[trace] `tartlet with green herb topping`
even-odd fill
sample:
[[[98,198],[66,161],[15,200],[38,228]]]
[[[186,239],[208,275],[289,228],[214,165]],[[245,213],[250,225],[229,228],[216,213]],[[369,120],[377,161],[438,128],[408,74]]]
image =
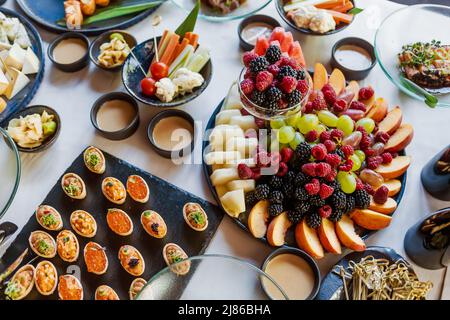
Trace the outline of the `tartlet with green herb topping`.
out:
[[[85,198],[86,196],[86,189],[85,184],[82,178],[76,174],[74,173],[68,173],[63,176],[61,180],[61,184],[62,188],[66,195],[67,195],[71,198],[80,200]]]
[[[98,148],[91,146],[84,151],[83,157],[84,161],[84,162],[87,168],[92,172],[98,174],[102,174],[105,172],[106,168],[106,161],[104,155]]]
[[[55,239],[53,239],[51,235],[43,231],[38,230],[31,232],[29,239],[29,244],[32,250],[39,256],[45,258],[51,258],[55,257],[57,252]]]
[[[183,215],[185,220],[189,227],[196,231],[204,231],[208,226],[208,218],[206,213],[200,205],[201,204],[189,202],[184,205],[183,210]]]
[[[35,268],[31,264],[27,264],[22,267],[16,272],[12,278],[8,283],[4,293],[6,297],[12,300],[20,300],[26,297],[31,291],[34,286],[34,280]]]
[[[184,250],[178,245],[174,243],[169,243],[164,246],[163,251],[163,257],[167,265],[171,266],[171,270],[175,273],[179,275],[184,275],[188,273],[190,269],[190,261],[186,261],[183,263],[184,260],[188,259],[188,256]]]
[[[62,229],[63,225],[62,219],[60,214],[56,209],[51,206],[47,205],[40,205],[36,210],[36,211],[35,215],[38,223],[45,229],[51,231],[58,231]]]

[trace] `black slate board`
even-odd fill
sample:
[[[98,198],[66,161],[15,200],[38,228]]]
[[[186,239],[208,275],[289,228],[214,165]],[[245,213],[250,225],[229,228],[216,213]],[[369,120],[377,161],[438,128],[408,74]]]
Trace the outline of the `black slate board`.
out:
[[[69,218],[72,212],[79,209],[86,210],[94,216],[97,222],[98,228],[96,236],[90,239],[77,236],[80,246],[80,254],[77,262],[72,264],[65,262],[57,256],[50,260],[56,267],[59,275],[68,273],[67,268],[71,265],[79,266],[81,270],[81,279],[84,289],[84,300],[93,299],[96,288],[103,283],[112,287],[118,294],[121,299],[128,299],[128,293],[129,287],[134,278],[123,269],[117,257],[119,247],[126,244],[134,246],[140,251],[144,258],[146,266],[144,274],[140,277],[148,280],[166,266],[162,254],[162,249],[166,243],[173,242],[181,246],[189,256],[199,255],[203,253],[214,235],[223,217],[223,213],[218,207],[132,165],[109,154],[104,152],[107,164],[105,173],[101,175],[94,174],[85,167],[82,152],[75,160],[65,173],[72,172],[80,175],[86,184],[87,196],[84,200],[73,200],[65,195],[60,185],[61,176],[42,203],[52,206],[58,210],[62,216],[64,225],[63,229],[71,229]],[[144,204],[137,203],[127,195],[127,201],[122,205],[117,205],[110,202],[103,196],[101,189],[101,181],[108,176],[113,176],[125,183],[128,175],[137,174],[145,179],[150,189],[150,198],[148,203]],[[87,272],[82,251],[88,241],[94,241],[105,247],[109,262],[109,266],[106,274],[100,276]],[[28,247],[28,238],[31,231],[44,229],[37,223],[33,212],[32,216],[0,260],[0,270],[4,270],[11,263]],[[124,237],[118,236],[109,229],[106,222],[106,213],[108,208],[119,208],[127,212],[133,221],[134,231],[130,236]],[[204,208],[208,215],[209,223],[208,229],[203,232],[197,232],[188,227],[184,220],[182,213],[182,207],[187,202],[197,202]],[[147,235],[140,222],[140,216],[143,210],[151,209],[159,213],[164,219],[168,228],[168,233],[164,239],[157,239]],[[57,292],[47,298],[41,295],[34,288],[27,298],[31,300],[44,299],[57,299]],[[24,264],[35,256],[30,249],[28,255],[24,260]],[[46,231],[56,239],[57,232]],[[34,266],[43,259],[39,258],[33,262]],[[180,296],[184,288],[179,288]]]

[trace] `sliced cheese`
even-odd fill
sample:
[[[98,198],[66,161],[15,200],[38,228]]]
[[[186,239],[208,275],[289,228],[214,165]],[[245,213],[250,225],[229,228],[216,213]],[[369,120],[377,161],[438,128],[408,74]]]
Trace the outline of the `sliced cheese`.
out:
[[[0,95],[4,94],[9,85],[9,82],[6,76],[2,70],[0,70]]]
[[[23,65],[25,58],[26,53],[27,51],[21,48],[19,44],[14,44],[9,51],[8,54],[7,58],[5,60],[6,65],[15,68],[19,70],[22,70]]]
[[[34,74],[38,72],[40,66],[40,62],[38,58],[34,52],[29,46],[26,51],[26,52],[22,69],[23,74]]]
[[[9,68],[11,75],[12,73],[12,78],[11,78],[8,86],[4,93],[5,96],[9,99],[13,98],[16,94],[20,92],[29,82],[30,81],[28,77],[20,71],[15,68],[11,67]]]

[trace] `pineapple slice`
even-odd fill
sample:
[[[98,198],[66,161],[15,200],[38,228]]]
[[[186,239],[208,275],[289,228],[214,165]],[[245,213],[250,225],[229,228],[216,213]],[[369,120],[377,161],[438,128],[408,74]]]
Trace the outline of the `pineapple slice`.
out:
[[[217,193],[220,199],[223,195],[224,195],[229,191],[226,185],[219,185],[215,187]]]
[[[245,196],[244,191],[243,189],[239,189],[237,190],[229,191],[224,195],[220,198],[222,206],[227,213],[228,214],[232,217],[237,218],[243,211],[244,213],[246,209],[245,202]]]
[[[256,166],[256,162],[254,158],[247,158],[245,159],[239,159],[232,161],[229,163],[223,165],[224,168],[236,168],[239,164],[243,163],[247,165],[248,167],[252,168]]]
[[[208,165],[219,164],[224,164],[231,163],[237,160],[241,159],[241,154],[237,151],[212,151],[214,152],[210,152],[204,156],[205,163]]]
[[[245,131],[249,129],[258,129],[253,116],[249,115],[244,116],[238,115],[240,116],[235,116],[231,117],[230,121],[228,122],[232,125],[236,125],[240,127],[241,129]]]
[[[239,178],[238,172],[237,168],[224,168],[222,169],[218,169],[213,172],[210,177],[213,185],[214,186],[222,185],[227,183],[233,180],[238,180]]]
[[[239,151],[242,157],[247,157],[253,154],[254,154],[258,144],[258,140],[259,139],[255,138],[234,137],[228,140],[227,141],[226,146],[226,150],[229,151]]]
[[[216,126],[218,125],[225,124],[229,124],[231,117],[236,116],[240,116],[241,114],[241,112],[239,110],[235,109],[232,109],[228,110],[223,110],[219,112],[216,116],[215,122]]]
[[[243,189],[245,193],[252,191],[255,189],[255,180],[251,179],[247,179],[249,180],[235,180],[228,182],[226,186],[227,186],[228,190],[232,191],[236,190]]]
[[[227,140],[233,137],[244,137],[244,133],[242,129],[238,126],[234,125],[217,125],[212,131],[209,137],[210,145],[212,151],[223,151]]]

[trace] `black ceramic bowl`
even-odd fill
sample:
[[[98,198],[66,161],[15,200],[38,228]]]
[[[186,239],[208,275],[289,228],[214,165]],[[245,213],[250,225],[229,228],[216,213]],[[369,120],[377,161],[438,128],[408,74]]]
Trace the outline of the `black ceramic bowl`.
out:
[[[41,114],[45,111],[50,115],[54,115],[54,121],[56,122],[57,126],[54,134],[46,138],[40,146],[32,148],[25,148],[20,146],[16,144],[17,148],[20,152],[31,153],[35,153],[43,151],[47,149],[54,144],[58,137],[60,133],[61,127],[61,120],[57,112],[52,108],[47,106],[41,105],[33,105],[35,106],[30,106],[12,115],[9,119],[10,120],[21,117],[24,117],[28,115],[37,114]],[[5,129],[7,129],[9,120],[6,124]]]
[[[135,47],[137,43],[136,38],[129,33],[119,30],[112,30],[104,33],[97,37],[91,44],[89,48],[89,56],[92,62],[98,67],[105,70],[110,71],[118,71],[121,69],[122,65],[110,68],[106,67],[98,62],[98,57],[100,53],[100,47],[102,44],[110,42],[110,38],[111,34],[116,33],[121,34],[128,45],[131,48]]]
[[[310,295],[305,300],[313,300],[319,291],[321,283],[321,278],[320,271],[317,264],[313,258],[305,252],[299,249],[291,248],[280,248],[275,250],[267,257],[263,263],[262,268],[261,266],[262,271],[266,272],[266,268],[269,262],[275,257],[282,254],[292,254],[296,255],[308,263],[312,270],[315,276],[315,281],[313,290]],[[261,284],[265,293],[270,297],[263,283]]]
[[[285,13],[283,8],[286,1],[282,0],[275,0],[275,5],[278,12],[281,17],[289,26],[295,30],[304,34],[322,36],[334,34],[339,32],[345,29],[355,20],[355,15],[350,23],[350,24],[341,23],[337,24],[335,30],[330,31],[325,33],[322,33],[316,32],[306,28],[301,28],[297,26],[296,25],[293,21],[288,18]],[[350,0],[353,4],[356,8],[356,4],[354,0]]]
[[[340,69],[348,80],[361,80],[365,78],[370,72],[376,64],[377,60],[376,61],[375,51],[373,45],[367,41],[363,39],[354,37],[347,37],[349,38],[344,38],[336,42],[332,49],[331,62],[331,67]],[[350,45],[358,47],[364,49],[370,55],[372,62],[370,66],[366,69],[356,70],[350,69],[341,64],[336,58],[335,54],[338,49],[345,45]]]
[[[139,115],[139,109],[138,104],[129,94],[122,92],[112,92],[102,96],[95,101],[92,107],[90,115],[91,122],[98,132],[104,137],[110,140],[122,140],[127,138],[131,136],[137,129],[139,125],[140,120]],[[118,131],[106,131],[101,129],[98,124],[97,119],[97,114],[101,106],[106,102],[113,100],[122,100],[127,102],[131,104],[135,112],[134,118],[128,126]]]
[[[51,42],[48,48],[47,53],[49,58],[56,67],[61,70],[65,72],[74,72],[82,69],[88,65],[89,61],[89,48],[90,42],[88,38],[84,35],[80,33],[74,32],[68,32],[59,36]],[[86,53],[82,58],[77,61],[67,64],[57,62],[53,56],[53,52],[56,46],[63,40],[72,38],[81,39],[86,45]]]
[[[265,15],[251,15],[240,22],[238,29],[238,34],[240,41],[240,45],[243,50],[248,51],[252,50],[254,48],[255,44],[248,43],[243,37],[242,34],[243,30],[249,25],[253,23],[261,23],[269,25],[274,29],[280,26],[280,24],[277,20],[272,17]]]
[[[125,87],[134,98],[143,103],[151,106],[167,108],[180,106],[198,97],[206,88],[209,84],[212,76],[213,69],[211,61],[210,59],[200,72],[204,79],[203,84],[199,87],[195,88],[192,93],[181,96],[179,96],[170,102],[163,102],[155,97],[149,97],[142,94],[140,83],[145,76],[139,66],[139,62],[146,73],[149,68],[154,55],[154,42],[152,38],[135,46],[132,51],[139,61],[137,62],[131,54],[126,59],[122,69],[122,80]],[[159,43],[161,37],[157,37],[157,43]]]
[[[186,112],[181,110],[171,109],[160,112],[151,119],[148,127],[147,134],[151,145],[157,153],[163,157],[171,159],[175,157],[180,158],[191,153],[193,150],[195,145],[196,137],[195,123],[193,118]],[[194,131],[193,139],[190,145],[182,149],[173,151],[162,149],[157,145],[153,138],[153,131],[156,125],[162,119],[173,116],[182,118],[186,120],[191,124]]]

